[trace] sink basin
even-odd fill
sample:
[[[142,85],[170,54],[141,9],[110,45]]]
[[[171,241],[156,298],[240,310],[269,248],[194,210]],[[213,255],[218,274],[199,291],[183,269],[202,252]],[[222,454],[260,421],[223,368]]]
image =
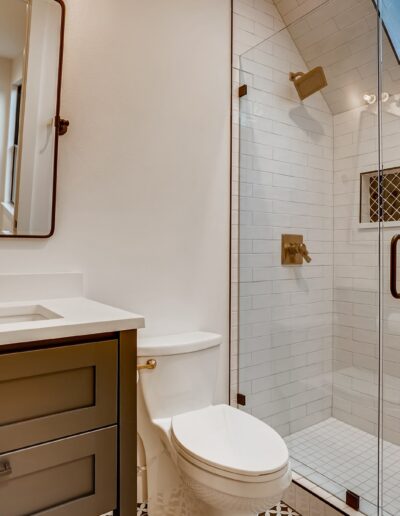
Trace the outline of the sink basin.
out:
[[[22,306],[18,306],[0,307],[0,325],[5,324],[25,322],[31,321],[48,320],[62,318],[59,314],[51,311],[40,305],[26,305]]]

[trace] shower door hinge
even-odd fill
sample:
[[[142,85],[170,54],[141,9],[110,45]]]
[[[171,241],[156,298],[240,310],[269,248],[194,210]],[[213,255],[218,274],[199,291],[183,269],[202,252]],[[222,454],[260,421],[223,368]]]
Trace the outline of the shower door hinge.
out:
[[[346,504],[350,507],[357,511],[359,510],[360,504],[360,496],[351,491],[347,490],[346,493]]]
[[[242,394],[238,393],[237,396],[237,404],[240,405],[245,406],[246,404],[246,396]]]
[[[239,87],[239,97],[241,97],[247,95],[247,86],[248,85],[244,84],[240,86]]]

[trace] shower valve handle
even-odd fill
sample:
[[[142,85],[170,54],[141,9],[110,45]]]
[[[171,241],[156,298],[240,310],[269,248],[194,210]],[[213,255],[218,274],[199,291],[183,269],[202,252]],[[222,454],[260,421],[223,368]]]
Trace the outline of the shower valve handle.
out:
[[[307,247],[303,241],[303,235],[282,234],[281,243],[281,261],[282,265],[302,265],[304,259],[308,264],[312,261]]]
[[[310,263],[312,260],[310,256],[307,248],[305,244],[304,243],[299,245],[299,249],[298,251],[303,257],[306,261],[308,263]]]
[[[312,260],[310,256],[307,248],[305,244],[303,243],[290,243],[288,247],[287,248],[288,253],[292,256],[299,254],[305,259],[307,263],[310,263]]]

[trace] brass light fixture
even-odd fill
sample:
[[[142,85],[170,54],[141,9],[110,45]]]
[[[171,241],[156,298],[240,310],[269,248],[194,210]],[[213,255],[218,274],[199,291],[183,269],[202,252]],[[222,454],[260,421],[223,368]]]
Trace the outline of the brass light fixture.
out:
[[[319,91],[328,85],[326,77],[323,68],[319,66],[305,73],[303,72],[290,72],[289,77],[290,81],[294,83],[295,86],[300,99],[301,100],[305,99],[311,95]]]

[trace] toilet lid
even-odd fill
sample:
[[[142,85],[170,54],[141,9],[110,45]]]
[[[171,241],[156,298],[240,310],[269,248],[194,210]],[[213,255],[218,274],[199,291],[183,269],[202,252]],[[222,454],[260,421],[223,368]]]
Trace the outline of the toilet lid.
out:
[[[217,405],[172,417],[172,433],[178,443],[185,451],[199,460],[221,469],[246,475],[263,475],[276,472],[286,467],[289,459],[287,446],[279,434],[266,424],[252,416],[227,405]]]

